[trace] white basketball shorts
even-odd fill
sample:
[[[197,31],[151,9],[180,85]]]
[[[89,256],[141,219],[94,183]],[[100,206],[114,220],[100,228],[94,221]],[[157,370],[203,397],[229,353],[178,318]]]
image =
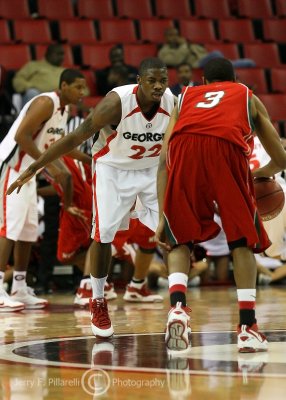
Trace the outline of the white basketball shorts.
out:
[[[38,232],[37,195],[36,190],[36,180],[34,178],[24,185],[19,193],[15,191],[10,195],[5,194],[7,189],[17,178],[20,174],[13,169],[7,167],[2,170],[0,181],[0,236],[16,241],[21,240],[21,241],[34,242],[37,240]]]
[[[98,242],[107,243],[112,242],[118,230],[127,230],[129,226],[129,222],[130,218],[139,218],[142,223],[155,232],[158,224],[158,208],[156,182],[157,166],[150,168],[138,170],[124,170],[112,167],[106,164],[98,162],[93,167],[93,224],[91,237]]]

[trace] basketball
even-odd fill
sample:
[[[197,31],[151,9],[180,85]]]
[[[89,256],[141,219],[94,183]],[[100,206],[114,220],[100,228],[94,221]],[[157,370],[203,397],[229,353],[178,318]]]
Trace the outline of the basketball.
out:
[[[279,183],[275,180],[271,178],[255,178],[254,181],[255,196],[259,213],[263,221],[267,221],[272,219],[276,217],[282,210],[285,202],[285,198],[283,190]]]

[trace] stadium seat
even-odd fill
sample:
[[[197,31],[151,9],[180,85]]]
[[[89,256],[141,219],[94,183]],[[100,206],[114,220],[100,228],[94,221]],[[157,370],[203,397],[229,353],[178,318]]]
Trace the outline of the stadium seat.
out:
[[[73,18],[74,17],[74,13],[71,0],[38,0],[38,12],[41,17],[45,17],[49,19],[53,19],[56,20]]]
[[[270,0],[238,0],[238,10],[239,16],[244,17],[252,18],[254,19],[267,18],[271,18],[273,15]]]
[[[6,44],[11,43],[11,40],[9,28],[7,23],[8,22],[4,20],[0,20],[0,43],[2,44]]]
[[[156,14],[158,17],[171,18],[176,19],[187,18],[191,16],[191,11],[190,7],[189,2],[188,0],[156,0]]]
[[[110,65],[109,54],[110,50],[113,46],[113,44],[103,45],[98,44],[100,45],[83,45],[81,46],[82,58],[82,64],[85,65],[98,69],[104,68]]]
[[[119,17],[125,17],[137,19],[147,18],[151,18],[153,17],[152,10],[150,2],[150,0],[117,0],[117,12]]]
[[[82,0],[78,0],[78,15],[81,17],[85,17],[91,19],[102,19],[113,18],[114,14],[112,4],[112,0],[95,0]]]
[[[100,28],[100,37],[102,42],[109,43],[132,43],[137,42],[137,40],[134,23],[130,18],[126,20],[100,20],[99,24]]]
[[[23,42],[28,44],[41,43],[51,43],[52,41],[51,33],[49,23],[47,20],[24,20],[14,20],[14,30],[15,40]]]
[[[173,20],[169,19],[156,20],[154,23],[154,19],[147,19],[145,20],[141,20],[139,21],[140,31],[140,37],[142,41],[146,41],[156,43],[162,43],[165,41],[164,34],[165,30],[170,27],[171,27],[175,26]]]
[[[269,20],[264,20],[263,23],[264,40],[269,40],[277,42],[281,42],[285,43],[286,41],[286,19],[282,19],[276,20],[277,19],[273,19]]]
[[[89,108],[93,108],[101,101],[103,97],[99,96],[85,96],[87,97],[83,97],[82,102],[85,107]]]
[[[286,69],[285,67],[283,68],[274,68],[270,71],[271,73],[271,88],[273,92],[284,93],[286,93]],[[285,112],[286,114],[286,109]]]
[[[177,70],[174,68],[168,68],[168,86],[170,87],[178,83],[177,78]]]
[[[94,72],[95,71],[89,70],[81,70],[80,72],[83,74],[86,80],[87,87],[89,88],[90,96],[96,96],[96,76]]]
[[[229,18],[231,17],[228,1],[226,0],[215,0],[217,1],[209,0],[198,0],[196,1],[195,2],[195,14],[197,17],[201,17],[214,19]]]
[[[276,12],[277,16],[282,17],[282,16],[286,16],[286,4],[285,0],[276,0]]]
[[[285,112],[286,108],[286,95],[284,94],[263,94],[259,96],[259,97],[266,107],[271,118],[274,121],[286,120],[286,116]]]
[[[29,46],[25,44],[18,44],[16,45],[1,45],[0,48],[0,55],[1,65],[8,70],[16,70],[22,67],[23,65],[31,60],[31,56]]]
[[[27,0],[0,0],[0,17],[8,19],[19,19],[30,18],[30,14]]]
[[[63,44],[62,46],[64,50],[64,57],[63,66],[71,68],[74,67],[74,62],[72,50],[70,45],[66,44]],[[44,58],[45,53],[47,48],[47,45],[36,45],[35,48],[35,53],[36,57],[34,57],[38,60]]]
[[[257,67],[269,68],[276,67],[280,66],[280,59],[278,49],[275,43],[266,43],[261,44],[243,44],[244,53],[244,57],[252,59],[256,62]]]
[[[192,43],[208,43],[217,41],[212,20],[189,20],[183,19],[179,21],[180,25],[180,31],[181,35]]]
[[[236,68],[235,70],[237,78],[240,82],[244,84],[253,90],[255,94],[268,93],[268,91],[266,79],[264,69],[254,68]]]
[[[205,46],[206,48],[209,52],[217,50],[221,51],[225,57],[231,60],[234,60],[240,58],[237,45],[234,43],[215,43],[217,44],[211,43],[212,44],[206,43]]]
[[[230,19],[222,20],[218,21],[219,31],[219,36],[221,40],[226,41],[238,43],[243,43],[254,42],[256,41],[252,24],[251,20],[245,19],[236,20]]]
[[[94,24],[92,20],[77,20],[65,20],[59,21],[60,35],[61,39],[67,41],[72,44],[93,43],[97,41],[95,31]]]
[[[144,58],[151,57],[156,57],[157,53],[157,46],[154,44],[143,44],[139,45],[127,44],[125,45],[124,46],[124,52],[125,60],[126,64],[132,65],[136,67],[138,67],[140,63]]]

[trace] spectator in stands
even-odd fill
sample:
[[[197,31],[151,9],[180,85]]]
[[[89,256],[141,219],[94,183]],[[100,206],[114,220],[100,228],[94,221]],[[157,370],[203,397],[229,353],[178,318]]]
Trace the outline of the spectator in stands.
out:
[[[24,65],[15,75],[13,79],[13,86],[16,92],[22,94],[22,106],[38,94],[52,91],[58,88],[58,84],[60,76],[64,69],[62,65],[64,58],[64,50],[61,44],[53,44],[47,47],[44,59],[40,60],[31,61]]]
[[[200,84],[198,83],[193,81],[192,78],[192,69],[189,63],[185,62],[182,62],[182,63],[178,65],[176,69],[177,71],[177,75],[178,83],[169,88],[175,96],[178,96],[181,92],[183,87],[186,86],[197,86]]]
[[[128,78],[128,70],[127,66],[123,65],[118,65],[111,68],[110,69],[107,78],[108,83],[111,88],[128,84],[129,83]]]
[[[210,59],[217,58],[223,58],[224,56],[222,52],[217,50],[208,52],[203,45],[191,43],[188,43],[186,39],[180,36],[178,30],[173,27],[166,29],[165,34],[165,39],[166,41],[160,49],[158,53],[158,57],[168,66],[172,67],[176,67],[180,64],[184,62],[188,62],[192,68],[203,68]],[[238,59],[232,61],[233,65],[238,68],[249,67],[254,67],[255,65],[254,61],[249,59]]]
[[[101,70],[96,71],[97,93],[102,96],[106,95],[106,93],[116,86],[108,82],[108,78],[110,70],[114,67],[124,66],[127,68],[128,74],[127,78],[128,78],[126,83],[136,83],[136,79],[138,71],[136,67],[125,64],[124,57],[124,52],[122,46],[117,45],[112,47],[109,54],[110,66],[105,68]]]

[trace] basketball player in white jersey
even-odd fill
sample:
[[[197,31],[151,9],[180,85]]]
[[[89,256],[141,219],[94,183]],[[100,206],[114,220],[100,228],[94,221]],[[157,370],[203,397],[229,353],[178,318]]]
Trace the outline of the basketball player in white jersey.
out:
[[[286,248],[284,239],[286,231],[286,202],[281,212],[278,216],[271,220],[263,222],[265,228],[270,239],[272,243],[270,247],[265,251],[265,254],[270,257],[277,257],[285,259],[286,253]],[[254,148],[250,160],[250,167],[253,172],[258,168],[264,167],[270,160],[270,158],[264,149],[262,145],[257,136],[255,136],[254,141]],[[285,180],[280,173],[275,175],[275,178],[280,185],[283,189],[285,195],[286,197],[286,184]]]
[[[68,104],[76,104],[82,97],[86,86],[84,77],[78,70],[63,70],[60,78],[59,91],[55,92],[44,93],[34,98],[24,106],[10,130],[0,145],[0,201],[1,205],[0,212],[0,311],[12,311],[27,308],[42,308],[47,305],[47,301],[36,297],[26,283],[26,273],[30,257],[31,246],[37,239],[38,216],[37,211],[36,181],[34,177],[25,187],[18,197],[16,194],[7,197],[6,191],[10,184],[36,159],[53,143],[62,137],[68,116]],[[14,245],[14,272],[10,298],[3,288],[3,275]],[[48,165],[48,172],[64,185],[70,177],[58,160],[56,164]],[[71,193],[66,192],[65,203],[70,206]]]
[[[72,133],[61,139],[51,147],[35,162],[28,169],[11,187],[8,193],[12,192],[16,187],[20,187],[34,175],[36,171],[65,153],[69,152],[100,130],[93,149],[93,209],[94,213],[92,235],[93,240],[90,251],[91,263],[91,277],[93,296],[90,300],[91,324],[93,334],[107,338],[113,334],[113,328],[108,313],[107,304],[104,298],[104,285],[106,281],[111,258],[111,243],[117,231],[128,229],[130,214],[139,218],[141,222],[154,231],[158,222],[158,210],[156,188],[156,171],[164,133],[174,106],[174,97],[167,87],[168,83],[167,68],[158,58],[149,58],[142,61],[139,68],[138,84],[122,86],[112,90],[97,106],[87,119]],[[141,199],[142,207],[130,212],[137,198]],[[116,127],[112,134],[106,133],[101,129],[109,125]]]

